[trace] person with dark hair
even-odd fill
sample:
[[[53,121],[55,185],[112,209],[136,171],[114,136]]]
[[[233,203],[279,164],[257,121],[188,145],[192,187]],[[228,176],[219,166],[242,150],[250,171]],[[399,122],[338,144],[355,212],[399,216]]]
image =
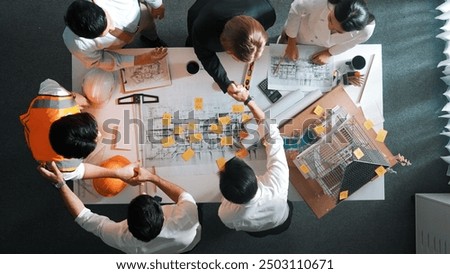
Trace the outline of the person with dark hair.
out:
[[[221,1],[209,0],[197,0],[188,11],[187,23],[188,35],[186,46],[192,46],[197,56],[204,68],[217,84],[224,93],[232,94],[243,90],[245,86],[236,83],[230,80],[216,53],[224,51],[238,61],[249,63],[253,62],[260,58],[268,39],[267,29],[275,24],[276,16],[275,11],[268,0],[225,0]]]
[[[255,236],[262,236],[280,233],[288,228],[292,215],[291,204],[287,201],[289,182],[289,172],[281,135],[276,124],[271,124],[265,119],[265,115],[250,95],[248,90],[232,95],[237,101],[242,102],[249,108],[259,127],[258,133],[262,138],[261,142],[264,144],[267,158],[266,171],[263,175],[257,176],[250,166],[242,159],[235,157],[227,161],[223,168],[219,172],[219,187],[223,197],[218,213],[220,219],[228,228],[245,231]]]
[[[57,167],[62,171],[66,180],[79,179],[83,178],[87,179],[105,177],[119,178],[123,180],[131,178],[134,174],[133,168],[137,165],[131,164],[122,168],[116,169],[109,169],[87,163],[83,163],[83,159],[87,157],[96,148],[100,135],[97,123],[94,117],[90,114],[81,112],[82,108],[88,105],[86,98],[80,94],[75,92],[69,92],[55,81],[48,79],[41,83],[38,95],[31,103],[26,114],[20,115],[20,120],[24,127],[25,138],[28,146],[32,153],[33,157],[40,165],[48,167],[52,161],[56,162]]]
[[[74,0],[68,8],[64,17],[66,27],[63,33],[64,42],[69,51],[88,68],[96,67],[108,71],[112,71],[131,66],[148,64],[159,61],[167,55],[167,48],[167,44],[158,37],[154,20],[164,18],[165,8],[161,0],[142,0],[138,1],[120,0]],[[130,55],[117,53],[111,50],[119,49],[132,42],[138,34],[148,46],[157,49],[138,55]]]
[[[179,186],[163,179],[145,168],[136,168],[136,176],[129,180],[133,183],[149,182],[153,183],[171,199],[176,203],[161,205],[157,198],[146,194],[142,194],[134,198],[128,206],[127,219],[119,222],[112,221],[108,217],[96,214],[85,207],[83,203],[66,184],[62,174],[52,161],[51,171],[39,166],[38,171],[46,178],[52,181],[59,190],[61,196],[70,213],[81,227],[97,236],[106,244],[125,253],[184,253],[190,251],[197,245],[201,238],[201,226],[199,222],[197,206],[192,196]]]
[[[375,18],[369,11],[365,0],[294,0],[291,6],[279,43],[288,43],[285,52],[285,56],[292,60],[298,59],[299,54],[297,44],[307,44],[316,45],[326,48],[312,55],[311,62],[318,64],[323,64],[327,63],[330,57],[344,52],[358,44],[362,43],[368,40],[374,32],[375,26]]]

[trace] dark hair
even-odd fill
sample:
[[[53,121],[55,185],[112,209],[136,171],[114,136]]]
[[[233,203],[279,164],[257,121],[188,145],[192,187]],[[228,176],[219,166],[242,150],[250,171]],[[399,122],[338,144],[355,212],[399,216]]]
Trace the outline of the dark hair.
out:
[[[372,22],[376,18],[368,10],[366,2],[363,0],[328,0],[330,3],[335,4],[334,10],[334,14],[337,20],[341,25],[342,29],[347,32],[364,29],[368,23]]]
[[[49,135],[50,143],[54,151],[66,158],[86,158],[95,148],[97,144],[96,140],[98,135],[97,123],[94,117],[88,113],[76,113],[78,114],[67,115],[53,122],[50,128]]]
[[[130,203],[128,207],[128,214],[127,221],[129,230],[134,237],[144,242],[148,242],[158,236],[161,231],[163,225],[164,219],[163,212],[161,207],[159,203],[152,197],[146,194],[142,194],[133,199]]]
[[[64,17],[65,23],[75,34],[81,37],[92,39],[101,36],[105,30],[107,26],[107,20],[106,15],[103,9],[97,5],[91,2],[83,0],[76,0],[69,6]]]
[[[244,62],[250,62],[257,52],[262,52],[268,40],[268,35],[263,26],[255,19],[249,16],[243,15],[238,15],[227,21],[220,36],[220,41],[225,51],[230,51],[240,60]]]
[[[243,204],[248,202],[255,196],[258,187],[257,183],[257,179],[255,174],[251,167],[239,158],[235,157],[226,162],[224,169],[219,172],[220,180],[219,186],[222,194],[226,199],[234,203],[239,204]]]

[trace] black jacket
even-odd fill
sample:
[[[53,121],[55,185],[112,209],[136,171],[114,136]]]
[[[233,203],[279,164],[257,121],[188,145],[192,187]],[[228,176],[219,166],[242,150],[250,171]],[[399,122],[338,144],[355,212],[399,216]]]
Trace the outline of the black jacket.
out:
[[[227,76],[227,74],[215,53],[224,51],[220,41],[220,36],[227,21],[235,16],[242,15],[248,15],[259,21],[264,28],[266,30],[275,23],[276,17],[275,11],[268,0],[197,0],[188,12],[188,29],[189,35],[187,45],[192,45],[197,56],[204,68],[219,86],[225,94],[227,92],[227,88],[231,82]]]

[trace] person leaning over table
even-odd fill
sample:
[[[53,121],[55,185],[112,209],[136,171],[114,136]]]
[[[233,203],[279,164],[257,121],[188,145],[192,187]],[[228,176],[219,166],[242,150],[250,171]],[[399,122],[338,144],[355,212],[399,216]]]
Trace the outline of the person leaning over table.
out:
[[[265,173],[257,177],[250,166],[239,158],[235,157],[227,161],[223,169],[219,171],[219,187],[223,197],[218,212],[219,218],[228,228],[245,231],[254,236],[260,237],[280,233],[289,227],[292,216],[292,203],[287,201],[289,182],[289,171],[281,135],[276,124],[269,124],[270,120],[266,120],[263,112],[249,94],[248,89],[240,93],[231,95],[238,101],[243,102],[249,108],[258,124],[263,130],[261,143],[265,146],[267,160]]]
[[[176,203],[162,206],[155,198],[146,194],[142,194],[132,199],[128,206],[127,219],[119,222],[112,221],[108,217],[97,214],[85,207],[83,203],[66,184],[62,175],[53,161],[51,171],[38,166],[40,173],[46,178],[52,181],[57,188],[67,208],[77,223],[84,229],[99,237],[103,242],[112,247],[126,253],[183,253],[192,250],[201,239],[201,230],[196,203],[192,196],[179,186],[170,182],[143,168],[136,168],[137,175],[129,180],[138,184],[144,181],[152,182]]]
[[[39,92],[37,97],[31,102],[27,112],[19,117],[24,129],[25,139],[34,159],[42,166],[49,168],[50,163],[54,161],[62,172],[65,180],[98,178],[103,177],[119,178],[123,180],[131,178],[134,174],[134,168],[137,164],[131,164],[119,169],[110,169],[87,163],[83,163],[83,159],[87,157],[92,151],[94,151],[101,136],[98,130],[98,126],[94,117],[90,113],[80,111],[89,104],[85,97],[78,93],[69,92],[55,81],[51,79],[47,79],[41,83]]]
[[[353,47],[368,40],[373,34],[375,27],[375,18],[369,11],[365,0],[294,0],[291,5],[289,13],[279,43],[287,44],[284,56],[292,60],[297,60],[299,56],[297,44],[310,44],[325,47],[325,49],[314,54],[311,59],[312,63],[323,64],[327,63],[330,57],[344,52]]]
[[[189,35],[186,42],[186,46],[193,46],[195,52],[203,67],[219,86],[222,92],[232,94],[246,89],[241,84],[237,84],[229,79],[216,53],[224,51],[238,61],[250,63],[260,58],[268,39],[267,29],[273,25],[276,19],[275,11],[268,0],[224,0],[220,1],[212,0],[197,0],[191,7],[188,12],[187,24]]]
[[[157,35],[154,19],[160,19],[164,18],[165,8],[161,0],[97,0],[93,1],[83,0],[75,0],[68,8],[64,17],[66,27],[63,33],[63,39],[68,50],[88,68],[94,67],[109,71],[113,71],[122,68],[152,63],[162,59],[167,55],[167,48],[158,48],[166,45]],[[110,50],[119,49],[132,42],[139,33],[143,41],[147,41],[150,47],[159,47],[153,50],[136,56],[118,53]]]

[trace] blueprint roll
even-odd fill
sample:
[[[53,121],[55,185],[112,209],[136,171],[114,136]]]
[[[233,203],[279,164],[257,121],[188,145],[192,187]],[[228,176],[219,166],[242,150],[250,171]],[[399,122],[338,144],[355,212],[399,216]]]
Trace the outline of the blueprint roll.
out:
[[[323,94],[319,89],[314,91],[308,91],[305,96],[305,92],[297,91],[293,91],[282,97],[279,101],[274,104],[272,104],[269,108],[265,109],[265,112],[270,111],[270,119],[274,119],[278,125],[282,125],[290,119],[306,108],[322,96]]]

